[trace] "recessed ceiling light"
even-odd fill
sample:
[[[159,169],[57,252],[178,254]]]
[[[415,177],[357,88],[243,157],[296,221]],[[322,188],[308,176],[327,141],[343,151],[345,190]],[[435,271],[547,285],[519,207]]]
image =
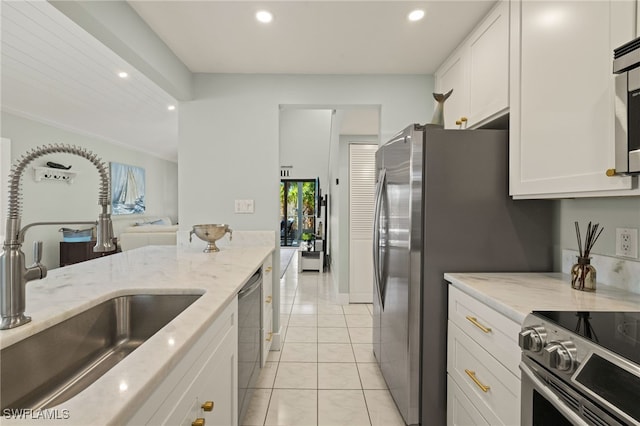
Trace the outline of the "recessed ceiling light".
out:
[[[174,111],[176,108],[176,106],[174,105],[170,105],[166,108],[170,111]]]
[[[272,21],[273,17],[273,16],[270,12],[262,10],[263,11],[258,11],[256,14],[256,19],[260,22],[264,23],[268,23]]]
[[[408,18],[411,21],[418,21],[424,18],[425,14],[425,11],[420,9],[418,9],[409,13]]]
[[[128,77],[128,73],[126,72],[119,72],[118,75],[120,78],[124,78],[123,79]]]

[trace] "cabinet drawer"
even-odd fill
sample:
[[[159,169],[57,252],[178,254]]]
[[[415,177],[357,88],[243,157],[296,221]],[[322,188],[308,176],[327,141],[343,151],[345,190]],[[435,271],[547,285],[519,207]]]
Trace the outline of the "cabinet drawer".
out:
[[[467,396],[473,405],[478,408],[483,417],[491,424],[516,425],[520,423],[520,380],[453,323],[449,320],[448,327],[448,345],[447,370],[449,374]]]
[[[455,382],[449,374],[447,376],[447,426],[467,426],[476,425],[491,426],[482,416],[478,410]]]
[[[518,346],[518,334],[521,329],[521,325],[517,323],[456,288],[449,285],[449,319],[509,369],[515,376],[520,377],[519,365],[521,356],[521,352]]]

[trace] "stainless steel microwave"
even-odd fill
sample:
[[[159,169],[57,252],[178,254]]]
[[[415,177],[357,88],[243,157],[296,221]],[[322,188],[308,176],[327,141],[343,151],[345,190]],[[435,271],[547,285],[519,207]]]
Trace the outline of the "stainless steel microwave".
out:
[[[640,37],[614,50],[613,70],[616,75],[615,80],[616,93],[615,108],[616,173],[635,175],[640,174]]]

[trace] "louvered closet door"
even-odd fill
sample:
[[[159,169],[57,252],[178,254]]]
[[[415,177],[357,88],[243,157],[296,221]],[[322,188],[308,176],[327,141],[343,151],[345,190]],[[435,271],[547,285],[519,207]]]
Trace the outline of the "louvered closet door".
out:
[[[350,236],[349,251],[349,293],[350,303],[372,303],[373,297],[373,262],[372,258],[373,246],[373,231],[376,170],[375,156],[378,146],[374,144],[351,144],[349,151],[350,155],[349,162],[349,231]]]

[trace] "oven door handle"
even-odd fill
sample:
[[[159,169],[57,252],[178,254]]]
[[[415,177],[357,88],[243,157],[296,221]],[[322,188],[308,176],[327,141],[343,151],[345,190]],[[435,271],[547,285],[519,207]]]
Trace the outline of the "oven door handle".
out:
[[[520,368],[522,372],[531,383],[535,389],[564,416],[575,425],[580,426],[590,426],[585,421],[572,410],[568,408],[564,402],[554,393],[549,388],[545,383],[541,381],[527,365],[521,362],[520,364]]]

